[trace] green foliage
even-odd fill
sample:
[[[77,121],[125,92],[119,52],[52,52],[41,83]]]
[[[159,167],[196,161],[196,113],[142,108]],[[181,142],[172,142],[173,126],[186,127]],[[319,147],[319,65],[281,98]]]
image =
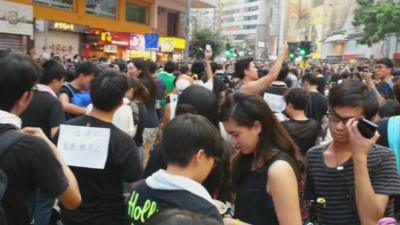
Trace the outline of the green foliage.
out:
[[[374,0],[356,0],[359,6],[354,12],[353,26],[362,28],[363,33],[358,42],[361,44],[366,44],[369,46],[385,39],[386,35],[395,33],[398,36],[400,36],[400,4],[396,3],[392,0],[385,0],[374,3]]]
[[[212,51],[213,51],[213,55],[216,56],[220,54],[224,49],[224,43],[219,33],[211,31],[210,29],[201,29],[199,30],[194,30],[192,36],[190,43],[189,53],[190,57],[201,59],[204,55],[205,47],[207,44],[211,45]]]

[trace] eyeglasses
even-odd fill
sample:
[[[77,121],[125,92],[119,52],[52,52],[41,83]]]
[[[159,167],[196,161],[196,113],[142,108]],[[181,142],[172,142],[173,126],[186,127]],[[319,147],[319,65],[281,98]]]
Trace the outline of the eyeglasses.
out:
[[[336,123],[343,122],[341,123],[345,124],[353,117],[349,117],[345,118],[341,117],[334,112],[328,112],[328,119],[332,122]]]
[[[381,69],[388,68],[385,66],[376,66],[375,68],[380,70]]]

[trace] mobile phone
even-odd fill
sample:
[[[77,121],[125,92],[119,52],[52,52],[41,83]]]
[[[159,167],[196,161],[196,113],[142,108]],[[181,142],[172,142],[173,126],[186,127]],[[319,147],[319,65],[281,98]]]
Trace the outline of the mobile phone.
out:
[[[362,136],[369,139],[373,137],[378,127],[376,124],[368,120],[363,118],[358,121],[358,123],[357,127]]]
[[[212,49],[210,44],[206,44],[205,48],[207,52],[211,52],[212,50]]]

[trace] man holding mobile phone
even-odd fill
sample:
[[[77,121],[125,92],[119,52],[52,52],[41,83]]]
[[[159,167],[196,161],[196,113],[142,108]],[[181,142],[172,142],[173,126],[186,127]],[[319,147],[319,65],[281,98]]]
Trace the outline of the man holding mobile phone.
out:
[[[316,214],[319,224],[367,224],[375,225],[379,219],[385,216],[393,216],[393,196],[400,194],[400,180],[397,174],[395,156],[393,151],[375,144],[379,136],[374,126],[365,121],[359,122],[364,119],[371,120],[377,113],[379,106],[377,97],[365,84],[355,81],[348,81],[336,86],[331,89],[329,97],[329,128],[334,140],[327,144],[315,147],[307,152],[306,160],[308,165],[307,176],[306,194],[309,200],[324,199],[325,204],[316,207]],[[374,133],[372,137],[366,138],[361,134]]]

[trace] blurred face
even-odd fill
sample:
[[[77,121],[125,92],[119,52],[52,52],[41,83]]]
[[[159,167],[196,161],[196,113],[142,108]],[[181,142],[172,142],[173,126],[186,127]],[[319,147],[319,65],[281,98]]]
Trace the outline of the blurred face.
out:
[[[332,109],[331,108],[328,116],[329,118],[329,128],[334,141],[340,143],[347,143],[348,141],[348,136],[349,136],[347,131],[345,125],[349,119],[354,118],[362,118],[363,116],[363,109],[360,107],[336,107]]]
[[[391,76],[392,69],[390,68],[385,65],[381,64],[377,64],[376,67],[376,73],[378,78],[382,80],[390,76]]]
[[[303,89],[308,92],[310,91],[310,84],[306,81],[304,81],[303,84]]]
[[[85,91],[89,90],[89,88],[91,80],[92,79],[94,74],[87,75],[81,74],[80,73],[79,80],[80,78],[80,83],[84,91],[85,89]]]
[[[207,178],[213,168],[214,168],[216,161],[213,157],[208,156],[203,152],[199,154],[201,154],[201,156],[198,160],[200,166],[199,171],[199,181],[202,182]]]
[[[142,70],[140,70],[133,64],[129,64],[128,69],[128,75],[131,77],[138,77],[140,75],[141,71]]]
[[[254,63],[250,63],[249,68],[244,70],[245,77],[247,77],[251,80],[257,80],[258,78],[258,72],[257,68],[256,68]]]
[[[52,83],[53,83],[53,86],[52,87],[55,92],[58,92],[61,88],[64,82],[64,78],[62,78],[59,80],[55,79]]]
[[[259,134],[261,133],[262,127],[261,129],[261,124],[257,121],[255,122],[253,126],[249,128],[243,126],[239,126],[236,121],[235,121],[231,119],[230,120],[223,123],[226,130],[230,135],[231,136],[232,144],[234,145],[235,149],[239,151],[243,154],[251,154],[255,152],[256,150],[259,139]]]

